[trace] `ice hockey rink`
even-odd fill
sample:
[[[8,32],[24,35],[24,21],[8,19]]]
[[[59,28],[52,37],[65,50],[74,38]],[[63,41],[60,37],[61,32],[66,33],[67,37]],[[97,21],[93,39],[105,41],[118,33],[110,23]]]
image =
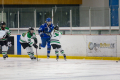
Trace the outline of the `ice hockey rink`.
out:
[[[62,60],[64,59],[59,59],[59,61],[57,61],[54,59],[40,59],[40,61],[32,61],[28,58],[8,58],[7,60],[3,60],[2,56],[1,58],[0,56],[0,80],[120,80],[120,62],[113,61],[109,60],[73,60],[69,59],[66,61]]]

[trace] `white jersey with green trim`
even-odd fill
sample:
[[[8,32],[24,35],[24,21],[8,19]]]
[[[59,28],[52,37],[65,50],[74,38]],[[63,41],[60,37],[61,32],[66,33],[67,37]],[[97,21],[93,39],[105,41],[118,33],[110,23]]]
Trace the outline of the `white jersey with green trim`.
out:
[[[5,33],[6,36],[8,34],[10,37],[11,33],[11,32],[8,27],[5,27],[4,30],[1,28],[0,27],[0,31],[3,33],[4,31]],[[4,39],[0,39],[0,41],[4,41],[8,39],[5,38]]]
[[[34,32],[32,36],[31,37],[30,32],[26,32],[28,33],[22,33],[20,40],[20,43],[27,43],[31,45],[29,46],[33,46],[34,42],[30,39],[36,39],[36,36]]]
[[[61,37],[62,33],[60,31],[56,30],[55,31],[53,30],[51,34],[51,42],[49,43],[54,44],[61,45],[60,41],[59,41]]]
[[[0,39],[2,39],[6,34],[6,32],[5,31],[1,31],[0,29]]]

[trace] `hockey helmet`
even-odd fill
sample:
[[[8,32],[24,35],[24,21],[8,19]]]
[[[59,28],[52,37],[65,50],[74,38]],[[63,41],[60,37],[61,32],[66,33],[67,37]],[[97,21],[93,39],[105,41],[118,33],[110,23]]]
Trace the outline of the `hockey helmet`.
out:
[[[51,18],[47,18],[46,21],[47,22],[51,22],[52,21]]]
[[[59,26],[58,25],[54,27],[55,30],[59,30]]]

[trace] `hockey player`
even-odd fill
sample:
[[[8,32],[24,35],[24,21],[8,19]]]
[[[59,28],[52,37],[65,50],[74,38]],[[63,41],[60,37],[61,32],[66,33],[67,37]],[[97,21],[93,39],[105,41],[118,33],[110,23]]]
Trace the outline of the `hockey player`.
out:
[[[40,50],[42,46],[44,49],[47,43],[47,58],[51,57],[50,56],[51,47],[50,42],[50,37],[52,30],[53,32],[54,26],[51,21],[52,21],[51,18],[47,18],[46,21],[46,23],[40,26],[39,30],[38,31],[39,34],[41,38],[42,43],[39,44],[39,48]]]
[[[23,32],[20,39],[20,43],[24,49],[26,49],[28,54],[31,59],[32,60],[36,59],[36,56],[35,58],[32,46],[34,46],[37,50],[38,46],[35,44],[37,44],[37,40],[36,36],[34,32],[34,28],[30,27],[29,28],[28,32],[24,33]],[[32,40],[30,39],[34,39],[34,43]]]
[[[6,23],[3,21],[1,21],[0,25],[1,23],[1,25],[0,31],[5,34],[0,34],[0,35],[4,35],[3,38],[0,39],[0,44],[2,48],[2,52],[3,56],[4,59],[8,58],[8,57],[7,53],[8,49],[7,41],[11,34],[11,33],[8,27],[6,27]]]
[[[59,58],[59,52],[60,50],[61,54],[63,54],[64,59],[66,60],[66,54],[65,56],[64,51],[61,47],[61,45],[59,39],[61,38],[61,34],[62,34],[59,30],[59,29],[58,25],[54,27],[54,31],[52,31],[51,36],[51,45],[53,48],[54,50],[55,48],[56,60],[60,59]]]

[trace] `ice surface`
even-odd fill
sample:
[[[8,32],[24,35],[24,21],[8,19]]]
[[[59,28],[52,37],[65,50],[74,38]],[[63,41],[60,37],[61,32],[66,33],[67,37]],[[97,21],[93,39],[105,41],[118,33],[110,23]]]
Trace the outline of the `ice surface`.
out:
[[[64,61],[63,59],[59,59],[59,61],[57,61],[54,59],[42,59],[38,62],[36,61],[32,61],[28,58],[9,58],[5,60],[2,60],[4,59],[0,57],[0,80],[120,80],[120,62],[116,63],[116,61],[112,61],[96,60],[70,60]]]

